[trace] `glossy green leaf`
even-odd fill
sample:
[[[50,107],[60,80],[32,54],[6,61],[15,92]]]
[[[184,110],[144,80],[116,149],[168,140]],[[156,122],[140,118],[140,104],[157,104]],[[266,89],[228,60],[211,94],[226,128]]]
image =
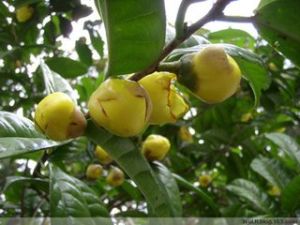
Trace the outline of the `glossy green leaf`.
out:
[[[88,30],[91,42],[91,43],[93,47],[97,52],[102,59],[104,55],[104,42],[101,37],[99,33],[95,28],[96,26],[92,23],[88,21],[88,22],[85,23],[84,28]]]
[[[248,33],[242,30],[229,28],[227,29],[221,30],[214,32],[212,32],[207,35],[208,40],[212,42],[213,43],[226,43],[235,45],[241,47],[241,48],[254,49],[255,43],[255,39]]]
[[[286,187],[283,191],[281,201],[282,199],[282,205],[284,210],[291,212],[295,210],[300,208],[300,176],[296,176]]]
[[[28,177],[18,176],[11,176],[6,178],[6,182],[4,188],[3,187],[3,192],[5,195],[6,199],[9,199],[9,201],[16,201],[16,202],[20,200],[21,193],[23,189],[24,188],[28,186],[29,187],[34,188],[38,190],[43,192],[48,193],[49,189],[49,181],[46,179]]]
[[[87,65],[78,61],[73,60],[69,58],[63,57],[53,57],[46,60],[46,64],[48,65],[51,70],[61,75],[62,77],[67,78],[75,78],[78,76],[83,75],[87,73],[88,69]]]
[[[195,35],[192,35],[179,46],[178,48],[186,48],[191,47],[202,44],[209,44],[210,42],[206,39],[203,37],[199,35],[193,34]],[[175,28],[169,25],[167,25],[166,32],[166,41],[165,39],[166,44],[172,41],[175,37],[176,33]]]
[[[291,137],[285,134],[281,133],[267,133],[269,134],[265,134],[265,136],[278,146],[285,154],[291,162],[293,167],[299,171],[300,165],[300,148],[297,142]]]
[[[166,23],[164,7],[164,1],[158,0],[154,0],[150,1],[146,0],[141,0],[137,3],[135,0],[95,0],[101,13],[101,16],[105,26],[108,45],[108,69],[107,73],[109,76],[122,74],[126,74],[139,71],[151,65],[158,57],[164,45],[165,37],[165,29]]]
[[[30,153],[34,151],[45,149],[57,146],[63,144],[58,142],[53,141],[46,139],[46,137],[37,130],[33,122],[28,119],[9,112],[0,112],[0,158],[4,158],[25,153]]]
[[[92,56],[92,52],[87,44],[86,44],[82,41],[80,40],[76,42],[75,48],[79,57],[80,61],[86,65],[87,66],[91,66],[93,62]]]
[[[218,205],[216,204],[211,196],[201,189],[197,187],[196,187],[191,183],[186,180],[182,177],[176,174],[173,174],[174,179],[177,181],[178,185],[183,187],[196,193],[202,201],[203,201],[214,211],[215,215],[220,215],[220,213]]]
[[[162,185],[147,161],[142,155],[135,144],[131,139],[115,136],[108,132],[102,128],[97,127],[90,119],[88,122],[88,126],[86,130],[86,136],[92,140],[96,144],[104,148],[109,154],[119,165],[135,183],[144,196],[148,204],[148,209],[149,213],[153,216],[157,216],[166,217],[174,216],[174,212],[172,206],[172,199],[169,198],[165,185]]]
[[[87,222],[90,224],[96,224],[97,221],[89,217],[108,217],[108,213],[106,209],[103,205],[99,198],[91,188],[81,181],[65,173],[57,167],[50,165],[50,209],[51,217],[66,217],[70,218],[81,217],[89,218]]]
[[[41,66],[42,71],[45,85],[47,94],[49,94],[55,92],[62,92],[70,96],[76,104],[76,95],[74,91],[68,81],[66,80],[58,74],[52,71],[46,64],[42,62],[40,66]]]
[[[253,170],[266,179],[270,184],[278,186],[282,190],[290,180],[288,175],[285,170],[281,165],[279,161],[275,159],[271,159],[261,156],[259,157],[254,159],[250,165],[252,169]]]
[[[270,213],[270,204],[267,195],[258,188],[255,183],[252,182],[244,179],[235,179],[231,184],[226,187],[229,191],[235,194],[240,197],[247,202],[255,209],[262,213]]]
[[[300,50],[300,20],[298,14],[299,2],[294,0],[276,0],[272,1],[268,1],[260,5],[259,9],[258,9],[254,18],[256,27],[262,37],[268,41],[272,46],[284,54],[287,58],[291,59],[294,63],[300,66],[300,58],[299,54]]]
[[[171,205],[174,217],[175,216],[180,217],[182,214],[182,206],[181,201],[180,194],[176,181],[172,175],[172,173],[162,164],[158,162],[153,163],[154,171],[155,171],[157,175],[158,179],[161,183],[161,186],[165,186],[166,191],[169,199],[170,199],[172,203]]]
[[[33,4],[43,1],[41,0],[16,0],[15,3],[15,7],[18,8],[25,5]]]
[[[251,87],[254,94],[255,100],[255,106],[258,106],[260,97],[262,91],[267,89],[270,84],[270,78],[268,73],[261,58],[257,55],[250,51],[230,44],[222,44],[224,47],[226,52],[235,59],[239,66],[241,70],[243,78],[245,78],[249,83]],[[179,49],[174,50],[167,58],[166,61],[170,62],[171,61],[175,61],[179,59],[183,55],[197,52],[206,47],[207,45],[203,44],[189,48]]]

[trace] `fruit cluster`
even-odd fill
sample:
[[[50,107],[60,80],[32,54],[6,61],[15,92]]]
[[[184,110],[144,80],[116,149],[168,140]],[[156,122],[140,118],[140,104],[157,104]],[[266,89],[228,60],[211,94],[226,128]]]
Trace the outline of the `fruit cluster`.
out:
[[[188,111],[189,107],[182,95],[175,85],[176,80],[190,89],[194,95],[209,104],[222,102],[234,94],[237,90],[239,86],[241,77],[241,72],[236,62],[227,54],[222,46],[218,45],[210,45],[197,53],[184,56],[181,60],[182,64],[177,77],[176,74],[165,72],[155,72],[144,77],[137,82],[128,79],[110,78],[103,82],[94,92],[90,97],[88,104],[89,113],[93,121],[113,134],[124,137],[129,137],[139,135],[149,124],[162,125],[166,123],[174,123]],[[36,123],[47,136],[55,140],[63,140],[81,135],[83,134],[85,126],[85,119],[70,98],[62,93],[53,93],[41,101],[37,107],[35,119]]]
[[[180,61],[180,68],[176,74],[168,72],[155,72],[144,77],[138,81],[133,81],[129,79],[109,78],[98,87],[90,97],[87,105],[91,119],[99,126],[116,135],[123,137],[130,137],[138,135],[144,131],[149,124],[158,125],[169,123],[174,123],[184,115],[189,110],[189,106],[185,100],[182,93],[175,86],[177,81],[188,88],[199,99],[209,104],[222,102],[231,96],[238,90],[241,78],[241,72],[236,62],[227,54],[221,45],[210,45],[196,53],[183,56]],[[83,114],[69,96],[63,93],[57,92],[47,96],[38,104],[35,115],[35,121],[37,125],[49,138],[59,141],[77,137],[84,134],[86,126],[86,120]],[[148,136],[141,147],[141,151],[148,160],[162,160],[170,149],[170,143],[168,139],[162,136],[153,134]],[[114,186],[120,185],[124,180],[124,175],[122,171],[114,167],[107,177],[107,182]],[[95,151],[95,155],[103,165],[110,165],[113,160],[104,149],[98,146]],[[86,175],[89,179],[97,179],[102,173],[102,165],[89,165]],[[183,142],[189,143],[193,142],[193,138],[187,127],[180,127],[179,136]],[[205,177],[201,177],[200,182],[203,186],[207,186],[211,181]]]

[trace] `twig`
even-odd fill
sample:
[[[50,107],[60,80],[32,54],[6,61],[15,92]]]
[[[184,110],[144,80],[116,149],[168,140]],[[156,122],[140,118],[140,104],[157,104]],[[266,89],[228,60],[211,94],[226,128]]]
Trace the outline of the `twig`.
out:
[[[149,74],[157,70],[159,63],[176,48],[193,34],[205,24],[211,21],[215,20],[219,17],[223,15],[223,11],[225,8],[232,0],[218,0],[213,6],[207,14],[202,18],[190,26],[185,28],[182,27],[184,27],[184,23],[182,19],[183,17],[184,19],[184,13],[178,12],[177,21],[177,27],[182,30],[178,32],[179,37],[176,36],[162,51],[160,55],[155,61],[154,63],[144,70],[137,73],[133,75],[130,79],[136,81],[140,80],[142,78],[148,74]],[[188,0],[181,4],[182,11],[187,9],[187,4],[196,2],[192,0]],[[184,33],[181,35],[180,33],[183,29]]]
[[[43,164],[48,160],[49,156],[46,151],[47,150],[45,150],[42,157],[38,163],[37,164],[34,170],[32,175],[33,177],[37,177],[40,173],[40,171],[42,167]]]
[[[227,16],[223,14],[219,16],[218,16],[217,20],[229,22],[244,23],[252,23],[254,19],[254,17],[249,17],[233,16]]]

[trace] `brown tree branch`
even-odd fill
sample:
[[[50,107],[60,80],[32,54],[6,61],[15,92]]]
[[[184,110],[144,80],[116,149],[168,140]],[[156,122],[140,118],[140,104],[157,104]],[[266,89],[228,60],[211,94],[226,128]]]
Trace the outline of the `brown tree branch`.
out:
[[[216,20],[219,17],[223,16],[223,11],[228,4],[234,0],[217,0],[217,1],[206,15],[202,18],[190,26],[186,28],[184,34],[180,35],[179,37],[177,36],[163,49],[160,55],[155,61],[153,64],[152,64],[147,68],[139,72],[134,74],[130,79],[136,81],[140,80],[142,78],[148,74],[149,74],[157,70],[159,63],[176,48],[193,34],[205,24],[212,21]]]

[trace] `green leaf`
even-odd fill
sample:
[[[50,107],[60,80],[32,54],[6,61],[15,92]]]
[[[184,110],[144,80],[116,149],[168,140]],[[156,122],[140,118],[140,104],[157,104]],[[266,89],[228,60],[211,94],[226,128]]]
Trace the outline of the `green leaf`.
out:
[[[167,217],[174,216],[172,205],[172,199],[169,198],[165,185],[161,185],[161,183],[151,168],[149,164],[138,149],[134,142],[131,139],[115,136],[110,133],[102,128],[97,127],[90,119],[88,122],[88,126],[86,130],[86,136],[98,145],[104,148],[109,154],[119,165],[135,183],[146,199],[148,205],[148,209],[149,213],[153,216]]]
[[[49,94],[55,92],[62,92],[70,96],[75,103],[76,103],[76,95],[74,91],[68,81],[63,78],[58,74],[54,72],[43,62],[40,64],[42,71],[45,85],[47,94]]]
[[[84,28],[88,30],[91,42],[91,43],[94,48],[98,53],[101,58],[103,58],[104,54],[104,42],[101,37],[99,33],[95,28],[95,25],[93,24],[89,21],[87,21],[84,26]]]
[[[46,64],[48,65],[51,70],[59,74],[65,78],[76,78],[76,77],[87,73],[88,69],[87,65],[84,64],[78,61],[73,60],[69,58],[63,57],[53,57],[46,60]]]
[[[36,129],[34,123],[28,119],[25,118],[12,113],[0,111],[0,158],[4,158],[25,153],[30,153],[34,151],[45,149],[61,145],[64,143],[61,143],[49,140]]]
[[[300,20],[298,14],[299,2],[294,0],[276,0],[268,1],[260,5],[260,6],[256,13],[255,17],[255,24],[261,36],[265,39],[275,48],[284,54],[288,58],[292,60],[296,65],[300,66],[300,58],[299,54],[300,48]]]
[[[108,217],[109,215],[106,209],[101,202],[98,196],[94,192],[91,188],[81,181],[65,173],[57,167],[50,165],[50,209],[51,217],[66,217],[71,218],[80,217],[84,217],[88,219],[87,224],[97,224],[95,220],[89,217]]]
[[[16,202],[20,201],[20,198],[22,190],[28,186],[30,186],[38,190],[48,193],[49,189],[49,183],[47,179],[36,178],[19,176],[10,176],[6,178],[6,180],[5,185],[3,189],[3,193],[4,193],[7,200],[12,202]]]
[[[125,180],[121,187],[124,191],[128,193],[133,200],[140,201],[142,198],[141,194],[137,187],[132,184],[129,181]]]
[[[267,89],[270,84],[270,78],[261,58],[257,55],[252,52],[242,48],[229,44],[222,44],[224,47],[226,52],[235,59],[239,66],[241,70],[243,76],[249,83],[251,87],[254,94],[255,100],[255,106],[258,106],[260,97],[262,91]],[[179,49],[174,50],[166,59],[166,61],[172,61],[179,60],[182,55],[188,54],[197,52],[204,48],[208,46],[204,44],[189,48]]]
[[[269,4],[273,2],[278,0],[260,0],[260,2],[256,10],[258,10],[267,5],[268,4]]]
[[[192,184],[186,180],[182,177],[176,174],[173,174],[174,179],[176,180],[179,185],[192,191],[196,193],[201,199],[202,200],[213,210],[216,216],[220,215],[219,207],[214,201],[212,197],[199,188],[196,187]]]
[[[14,4],[16,8],[18,8],[25,5],[33,4],[43,1],[41,0],[16,0]]]
[[[165,37],[165,31],[166,21],[164,7],[164,1],[158,0],[154,0],[150,1],[146,0],[140,0],[138,3],[134,0],[117,0],[113,1],[109,0],[95,0],[98,4],[105,27],[108,44],[108,76],[132,73],[143,69],[151,65],[158,57],[164,45]]]
[[[193,34],[195,35],[192,35],[179,46],[178,48],[186,48],[191,47],[202,44],[209,44],[210,42],[206,39],[203,37],[199,35]],[[168,43],[172,41],[175,38],[176,34],[175,28],[169,25],[167,25],[166,32],[166,41],[164,42]]]
[[[281,133],[267,133],[269,134],[265,134],[265,136],[278,146],[286,155],[287,157],[290,161],[292,165],[291,166],[297,170],[299,171],[300,165],[300,149],[298,143],[291,137],[285,134]]]
[[[34,123],[30,120],[24,117],[22,117],[10,112],[0,111],[0,138],[7,137],[25,137],[32,138],[30,137],[37,138],[44,138],[44,135],[39,132],[36,128]]]
[[[88,46],[88,45],[83,42],[84,41],[78,40],[80,41],[76,41],[76,43],[75,48],[79,57],[80,61],[86,65],[87,66],[91,66],[93,62],[92,56],[92,52]]]
[[[213,43],[227,43],[235,45],[241,47],[241,48],[254,49],[255,43],[255,38],[254,38],[248,33],[242,30],[229,28],[229,29],[220,30],[215,32],[209,33],[208,36],[209,41],[211,41]]]
[[[172,203],[171,206],[173,211],[173,215],[179,217],[182,215],[182,206],[181,202],[180,193],[176,182],[170,171],[162,164],[158,162],[153,163],[154,171],[155,171],[162,186],[164,185],[169,199],[170,199]]]
[[[290,212],[292,212],[300,208],[300,176],[297,176],[289,183],[283,191],[281,201],[282,199],[282,208],[287,211]]]
[[[251,164],[251,168],[260,175],[266,179],[269,183],[277,186],[281,189],[283,189],[290,180],[288,175],[285,170],[281,165],[280,162],[275,159],[270,159],[262,156],[258,156],[260,157],[254,159]]]
[[[256,184],[250,181],[243,179],[235,179],[231,184],[226,187],[229,191],[237,195],[248,202],[252,207],[262,213],[270,213],[270,204],[268,200],[267,195],[260,190],[256,185]]]

